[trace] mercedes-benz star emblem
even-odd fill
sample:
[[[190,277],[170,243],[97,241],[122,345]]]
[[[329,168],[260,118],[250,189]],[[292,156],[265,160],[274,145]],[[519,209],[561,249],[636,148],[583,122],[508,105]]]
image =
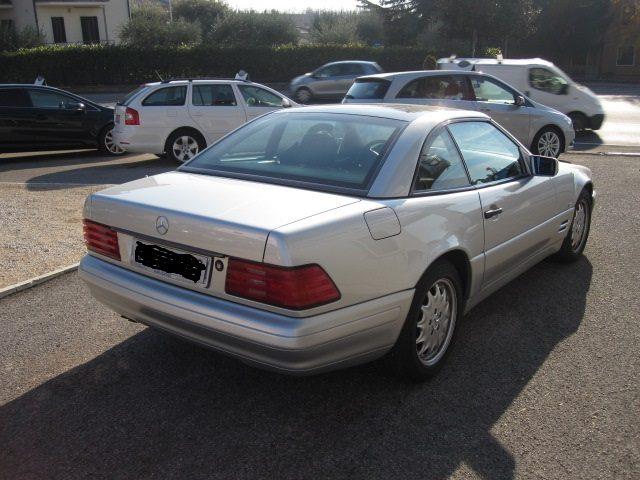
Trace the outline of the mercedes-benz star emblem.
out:
[[[158,216],[156,222],[156,230],[162,235],[166,234],[168,232],[169,226],[169,222],[167,218],[163,216]]]

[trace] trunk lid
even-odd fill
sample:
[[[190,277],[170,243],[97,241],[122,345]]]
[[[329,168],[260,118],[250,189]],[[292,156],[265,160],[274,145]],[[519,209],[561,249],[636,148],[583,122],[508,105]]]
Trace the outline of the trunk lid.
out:
[[[323,212],[360,201],[356,198],[336,194],[305,190],[291,187],[181,172],[169,172],[109,188],[91,195],[87,203],[85,214],[89,219],[133,234],[157,239],[159,243],[174,243],[189,248],[262,262],[267,236],[271,230]],[[169,227],[165,234],[160,234],[156,226],[159,215],[167,218]]]

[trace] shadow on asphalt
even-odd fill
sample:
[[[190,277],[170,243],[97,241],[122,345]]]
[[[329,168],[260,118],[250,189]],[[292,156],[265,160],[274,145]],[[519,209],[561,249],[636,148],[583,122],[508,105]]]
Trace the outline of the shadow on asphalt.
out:
[[[358,478],[447,478],[463,463],[484,479],[507,479],[515,477],[515,459],[490,432],[558,343],[574,333],[582,322],[593,266],[584,258],[569,266],[544,261],[474,309],[461,325],[456,348],[438,377],[423,385],[408,385],[395,380],[383,361],[315,377],[294,378],[257,370],[231,359],[147,328],[89,362],[60,375],[0,408],[0,467],[6,478]]]
[[[577,134],[574,142],[574,146],[573,151],[587,151],[595,149],[599,147],[604,143],[602,139],[596,131],[586,131]]]
[[[41,190],[44,184],[49,189],[72,188],[75,183],[80,187],[86,184],[120,184],[149,175],[153,175],[174,170],[179,166],[170,160],[153,156],[140,158],[140,154],[133,154],[117,157],[102,155],[93,150],[67,152],[48,152],[40,154],[4,157],[0,159],[0,179],[4,172],[9,179],[12,172],[23,170],[34,170],[35,175],[26,180],[27,188]],[[40,172],[60,167],[65,168],[56,171]]]

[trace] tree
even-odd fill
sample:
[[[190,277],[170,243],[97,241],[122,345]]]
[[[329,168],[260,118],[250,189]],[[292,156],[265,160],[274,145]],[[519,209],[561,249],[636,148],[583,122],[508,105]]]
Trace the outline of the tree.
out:
[[[451,38],[467,39],[471,44],[472,55],[476,55],[480,42],[497,41],[505,48],[510,38],[526,36],[534,29],[535,21],[539,11],[531,0],[377,0],[359,0],[364,8],[381,12],[386,18],[387,25],[392,26],[399,21],[411,19],[419,23],[417,34],[426,29],[428,25],[437,22],[441,24],[441,32]]]
[[[222,19],[230,10],[225,2],[218,0],[178,0],[173,5],[173,14],[175,19],[182,19],[188,22],[199,24],[202,33],[205,38],[209,36],[215,27],[216,23]]]
[[[211,41],[216,42],[221,45],[234,46],[272,46],[297,43],[299,36],[298,32],[292,20],[288,15],[280,13],[274,10],[260,13],[252,10],[242,11],[231,12],[224,16],[215,26],[212,32]]]
[[[45,33],[32,26],[27,26],[21,30],[16,30],[15,27],[8,27],[2,26],[0,29],[0,51],[10,51],[25,48],[31,48],[42,44],[45,40]]]
[[[354,44],[359,43],[360,39],[357,32],[358,26],[358,21],[357,14],[353,12],[318,11],[314,15],[310,31],[311,38],[314,43],[323,44]]]
[[[201,38],[200,24],[189,22],[183,19],[179,19],[173,22],[169,22],[169,14],[166,9],[156,4],[145,3],[133,10],[130,20],[121,28],[121,39],[124,44],[139,46],[149,46],[154,45],[167,46],[199,43]]]

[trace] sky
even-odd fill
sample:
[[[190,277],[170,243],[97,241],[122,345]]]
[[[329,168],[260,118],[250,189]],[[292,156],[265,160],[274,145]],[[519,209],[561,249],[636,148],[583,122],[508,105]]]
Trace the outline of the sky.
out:
[[[232,8],[243,9],[252,9],[260,11],[267,9],[274,9],[282,11],[300,12],[304,11],[308,8],[314,9],[333,10],[355,10],[357,5],[357,0],[289,0],[225,0]]]

